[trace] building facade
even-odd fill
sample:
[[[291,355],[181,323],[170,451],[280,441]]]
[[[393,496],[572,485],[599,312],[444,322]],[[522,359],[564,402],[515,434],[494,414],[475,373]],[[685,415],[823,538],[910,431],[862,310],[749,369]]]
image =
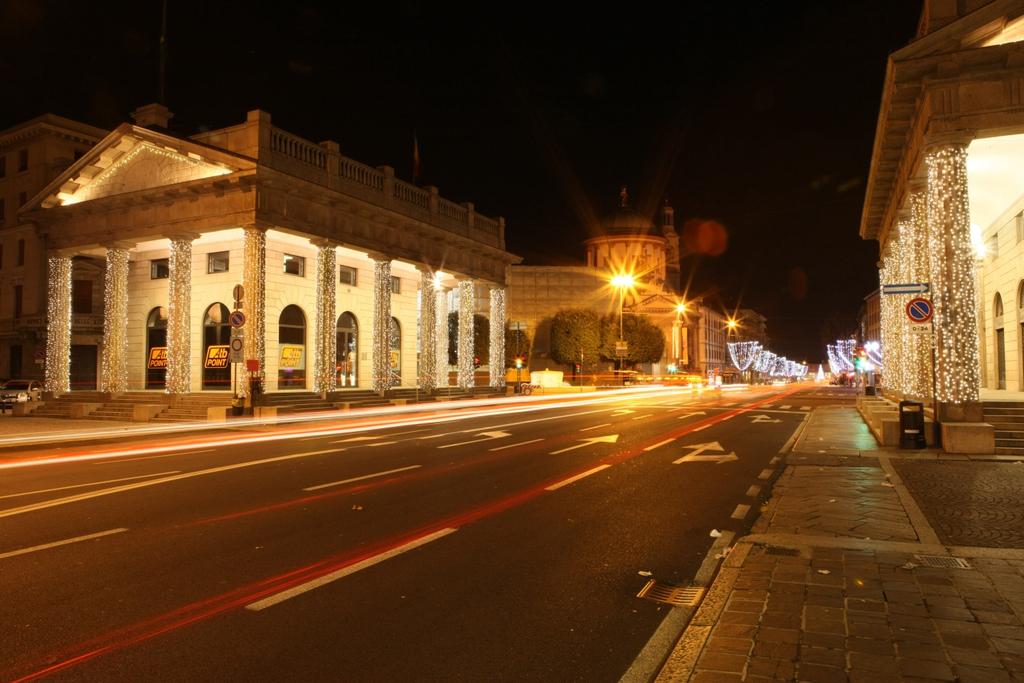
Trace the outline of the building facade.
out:
[[[473,386],[473,318],[477,291],[487,291],[491,328],[491,384],[504,386],[504,296],[509,265],[518,259],[505,250],[504,222],[479,215],[471,204],[457,204],[440,197],[436,188],[420,188],[396,179],[390,167],[371,168],[341,155],[336,142],[313,143],[274,126],[268,113],[252,110],[242,124],[185,138],[166,132],[170,113],[160,105],[150,105],[135,111],[136,124],[123,124],[102,139],[32,197],[18,215],[38,239],[36,296],[46,303],[45,330],[36,331],[36,344],[44,344],[46,387],[55,393],[84,388],[114,393],[147,389],[179,394],[201,391],[250,391],[249,378],[259,379],[265,391],[310,390],[322,393],[358,387],[380,391],[395,385],[431,388],[448,383],[447,310],[454,299],[459,316],[458,383]],[[98,324],[86,328],[73,311],[81,298],[78,273],[91,273]]]

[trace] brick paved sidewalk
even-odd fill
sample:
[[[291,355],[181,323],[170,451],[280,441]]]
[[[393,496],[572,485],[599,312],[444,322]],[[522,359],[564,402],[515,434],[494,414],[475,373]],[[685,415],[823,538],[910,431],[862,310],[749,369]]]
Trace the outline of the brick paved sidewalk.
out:
[[[843,448],[821,448],[824,422],[816,426],[817,410],[801,438],[814,428],[813,449],[825,455],[791,458],[767,505],[751,534],[738,540],[657,680],[706,682],[788,680],[811,681],[1024,681],[1024,549],[1013,548],[1016,513],[1024,500],[1024,467],[1002,462],[972,463],[913,460],[890,450],[868,454],[859,442],[855,457],[846,457],[859,436],[859,427],[834,410],[827,413],[828,430],[848,430],[837,439]],[[943,525],[943,500],[952,500],[978,528],[987,528],[983,511],[997,504],[1010,511],[999,518],[1006,529],[995,534],[970,533],[971,527],[957,526],[962,535],[953,539]],[[968,568],[929,567],[929,556],[946,565],[963,558]],[[948,489],[928,498],[934,481],[943,481]],[[971,477],[958,470],[941,468],[969,468]]]

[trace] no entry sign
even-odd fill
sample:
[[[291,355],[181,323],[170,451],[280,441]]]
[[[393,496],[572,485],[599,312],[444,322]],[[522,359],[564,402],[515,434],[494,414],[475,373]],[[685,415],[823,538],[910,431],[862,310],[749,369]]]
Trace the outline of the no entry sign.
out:
[[[931,301],[925,298],[917,297],[908,302],[906,306],[906,313],[909,319],[913,323],[925,323],[931,320],[934,311],[933,306]]]

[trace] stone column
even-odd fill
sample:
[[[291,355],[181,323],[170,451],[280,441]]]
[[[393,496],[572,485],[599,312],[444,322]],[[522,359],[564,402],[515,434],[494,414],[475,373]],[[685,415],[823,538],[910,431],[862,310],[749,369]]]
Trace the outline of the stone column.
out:
[[[393,384],[391,373],[390,362],[391,296],[392,292],[391,277],[391,260],[381,255],[371,255],[374,266],[372,335],[371,342],[371,366],[372,370],[371,387],[374,392],[383,393]]]
[[[191,390],[191,268],[193,236],[175,236],[170,239],[168,294],[167,355],[166,392],[173,395],[188,394]]]
[[[470,279],[459,280],[458,342],[457,350],[458,386],[464,389],[473,389],[475,385],[474,368],[474,329],[473,320],[475,305],[474,281]]]
[[[107,247],[104,280],[104,299],[103,344],[101,366],[100,391],[111,393],[122,393],[128,390],[128,341],[127,337],[128,319],[128,287],[129,253],[127,248],[119,246]]]
[[[440,286],[435,293],[435,314],[437,338],[436,345],[436,359],[435,363],[436,377],[436,386],[441,387],[449,387],[449,322],[448,297],[449,289]]]
[[[434,274],[428,267],[421,267],[420,294],[419,329],[420,348],[418,366],[418,385],[421,390],[428,392],[433,391],[437,385],[437,350],[438,344],[436,304],[437,300]]]
[[[982,418],[980,399],[979,348],[974,275],[974,259],[971,242],[967,184],[967,151],[965,143],[938,144],[928,149],[925,159],[927,170],[927,217],[931,295],[935,310],[934,319],[936,354],[936,396],[940,422],[980,422]]]
[[[243,349],[246,360],[253,359],[258,361],[261,371],[265,371],[265,287],[266,265],[266,229],[258,226],[248,226],[244,228],[243,249],[243,285],[245,290],[244,303],[244,311],[246,318]],[[243,369],[238,379],[239,392],[243,396],[250,396],[249,373]]]
[[[491,288],[489,293],[490,297],[489,337],[489,372],[490,386],[499,389],[503,389],[506,383],[505,376],[505,341],[506,319],[506,290],[502,288]]]
[[[315,352],[313,391],[319,393],[335,391],[337,384],[337,351],[336,347],[337,335],[336,295],[338,275],[335,244],[319,240],[312,242],[318,247],[317,258]]]
[[[45,378],[45,390],[57,395],[70,391],[70,357],[72,322],[72,260],[70,256],[52,255],[48,259],[47,314],[47,332]]]

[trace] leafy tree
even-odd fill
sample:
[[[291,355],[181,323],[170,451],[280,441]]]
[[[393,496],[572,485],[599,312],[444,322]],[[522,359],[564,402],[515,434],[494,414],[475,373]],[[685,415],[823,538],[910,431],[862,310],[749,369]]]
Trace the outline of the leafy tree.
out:
[[[666,343],[664,333],[645,315],[630,315],[623,318],[623,336],[628,346],[624,361],[633,365],[640,363],[653,363],[659,361],[663,355]],[[619,322],[618,315],[607,315],[602,318],[601,325],[602,338],[601,347],[601,358],[613,361],[617,360],[615,345],[619,338]]]
[[[550,334],[551,346],[551,358],[560,363],[571,365],[577,363],[589,365],[599,360],[601,337],[600,318],[596,312],[585,309],[561,309],[552,318]]]
[[[531,349],[531,338],[526,330],[506,329],[505,334],[505,368],[514,367],[517,353],[528,359]]]
[[[474,338],[474,355],[479,358],[481,364],[487,364],[489,360],[489,338],[490,332],[489,321],[487,317],[479,314],[474,314],[473,318]],[[449,364],[454,365],[458,363],[458,312],[450,312],[448,316],[448,358]]]

